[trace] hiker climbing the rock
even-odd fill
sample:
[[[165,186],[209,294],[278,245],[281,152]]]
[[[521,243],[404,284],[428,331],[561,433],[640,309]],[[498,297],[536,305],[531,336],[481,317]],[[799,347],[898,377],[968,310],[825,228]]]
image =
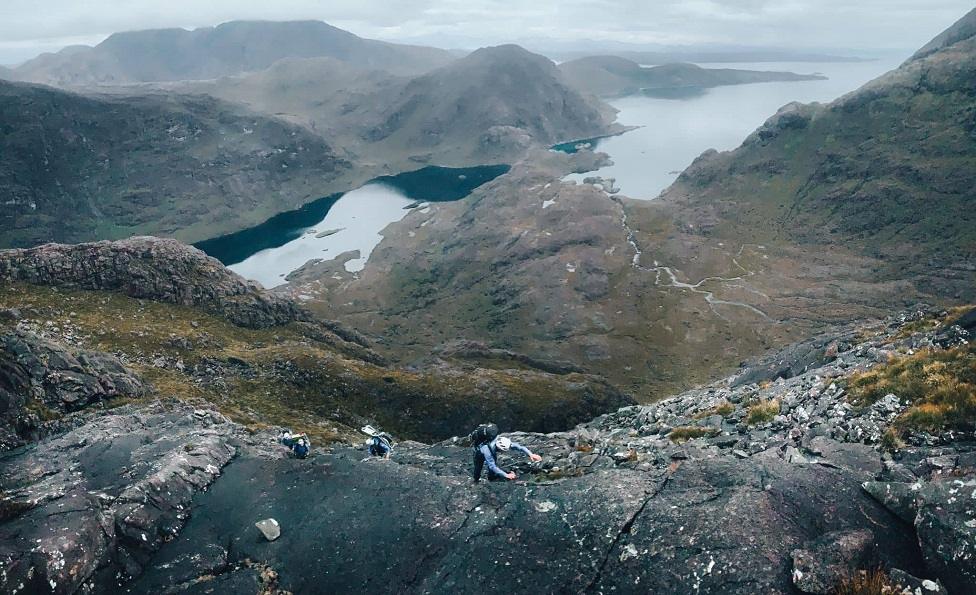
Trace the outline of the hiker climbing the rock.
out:
[[[393,437],[388,433],[377,430],[369,425],[361,427],[361,431],[371,437],[365,442],[370,456],[389,459],[393,451]]]
[[[293,435],[290,430],[285,430],[279,437],[279,442],[283,445],[289,448],[295,457],[300,459],[304,459],[308,457],[310,450],[310,441],[306,433],[302,433],[297,435]]]
[[[527,448],[503,436],[499,436],[498,426],[494,424],[482,424],[471,434],[473,449],[474,466],[473,475],[474,482],[480,481],[483,468],[486,464],[489,471],[488,480],[498,479],[515,480],[518,476],[513,472],[507,472],[497,466],[497,457],[499,452],[507,452],[513,449],[524,454],[533,462],[538,462],[542,460],[541,456],[533,453]]]

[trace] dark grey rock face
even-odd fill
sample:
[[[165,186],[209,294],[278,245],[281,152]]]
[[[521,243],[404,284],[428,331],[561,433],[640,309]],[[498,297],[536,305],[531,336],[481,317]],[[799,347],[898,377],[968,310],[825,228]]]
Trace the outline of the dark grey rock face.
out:
[[[517,482],[471,482],[471,450],[456,439],[429,446],[408,441],[399,444],[391,460],[371,458],[352,448],[318,449],[306,460],[291,459],[273,439],[274,430],[251,435],[211,413],[175,407],[125,408],[0,459],[0,574],[8,591],[23,583],[33,592],[179,593],[340,592],[455,593],[487,592],[682,593],[728,594],[830,592],[843,577],[880,565],[903,583],[964,593],[972,580],[972,473],[976,452],[965,436],[938,436],[902,450],[895,458],[879,453],[874,439],[905,406],[896,396],[860,410],[849,406],[841,379],[885,359],[880,347],[901,329],[895,324],[889,336],[850,345],[828,363],[763,386],[737,384],[734,377],[651,406],[628,406],[566,432],[509,434],[545,459],[537,464],[502,454],[500,465],[519,474]],[[779,412],[772,420],[750,424],[745,417],[753,399],[779,402]],[[940,349],[935,330],[898,340],[910,345]],[[269,542],[254,524],[272,517],[280,524],[280,537]],[[671,440],[673,428],[697,428],[684,443]]]
[[[793,581],[797,588],[806,593],[826,595],[835,592],[843,580],[853,576],[859,569],[863,569],[872,563],[871,556],[875,539],[873,533],[866,529],[828,533],[806,547],[792,552],[793,566]]]
[[[189,506],[194,495],[209,485],[236,452],[231,440],[238,428],[216,413],[157,406],[146,409],[123,408],[54,439],[45,440],[0,461],[0,593],[63,593],[92,592],[95,582],[114,584],[139,573],[155,551],[176,536],[190,514]]]
[[[902,518],[914,524],[925,563],[942,581],[952,593],[967,593],[976,583],[976,472],[970,467],[953,463],[947,476],[936,474],[932,481],[919,481],[912,483],[896,483],[874,482],[865,484],[865,490]]]
[[[220,315],[241,326],[262,328],[304,319],[308,316],[291,301],[266,292],[257,283],[246,280],[225,268],[221,263],[198,250],[174,240],[150,237],[135,237],[114,242],[100,242],[70,245],[48,244],[33,248],[0,251],[0,279],[69,288],[117,291],[133,297],[198,307]]]
[[[313,592],[323,584],[334,592],[371,591],[410,593],[528,592],[707,593],[791,593],[791,552],[828,532],[853,527],[876,529],[870,544],[887,563],[918,571],[917,549],[901,523],[860,491],[855,472],[819,465],[800,467],[781,459],[774,451],[742,461],[693,447],[683,452],[683,459],[672,459],[670,451],[641,450],[637,461],[618,464],[603,454],[590,467],[576,466],[566,480],[524,464],[515,467],[528,481],[472,485],[468,476],[469,449],[446,445],[430,447],[407,442],[390,461],[362,459],[362,452],[341,450],[303,462],[278,459],[248,449],[226,469],[213,487],[194,501],[195,514],[178,539],[163,547],[145,574],[127,588],[134,593],[191,591],[206,576],[231,572],[247,559],[276,569],[280,587],[295,592]],[[515,438],[551,458],[573,454],[576,434],[519,435]],[[269,544],[254,526],[255,521],[271,516],[281,522],[281,537]],[[216,552],[220,555],[195,556],[199,552]],[[223,565],[215,574],[214,559]]]
[[[70,350],[27,332],[17,332],[0,337],[0,451],[23,444],[24,439],[36,438],[41,420],[36,412],[24,409],[31,399],[53,413],[66,413],[80,410],[92,404],[117,396],[139,397],[148,394],[149,388],[115,357],[105,353],[83,350]]]

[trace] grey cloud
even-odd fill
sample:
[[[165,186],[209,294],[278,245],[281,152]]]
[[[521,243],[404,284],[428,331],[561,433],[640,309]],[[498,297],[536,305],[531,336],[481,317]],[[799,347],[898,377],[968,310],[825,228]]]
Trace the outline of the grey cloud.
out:
[[[444,45],[480,45],[532,38],[616,40],[640,43],[679,44],[702,43],[830,48],[911,48],[922,44],[972,8],[971,0],[694,0],[417,0],[395,1],[373,0],[205,0],[45,0],[40,8],[21,2],[0,2],[0,63],[9,62],[11,54],[47,49],[76,40],[96,40],[116,31],[166,27],[194,28],[237,19],[321,19],[366,36],[432,42],[444,40]]]

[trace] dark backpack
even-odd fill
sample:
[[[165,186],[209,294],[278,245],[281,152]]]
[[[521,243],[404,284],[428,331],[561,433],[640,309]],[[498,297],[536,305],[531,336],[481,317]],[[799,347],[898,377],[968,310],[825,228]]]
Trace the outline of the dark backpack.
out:
[[[493,423],[479,425],[470,435],[473,446],[480,446],[488,443],[495,439],[499,434],[499,430],[497,425]]]
[[[310,446],[308,440],[303,437],[297,440],[292,448],[294,453],[297,458],[302,459],[307,458],[310,450]]]

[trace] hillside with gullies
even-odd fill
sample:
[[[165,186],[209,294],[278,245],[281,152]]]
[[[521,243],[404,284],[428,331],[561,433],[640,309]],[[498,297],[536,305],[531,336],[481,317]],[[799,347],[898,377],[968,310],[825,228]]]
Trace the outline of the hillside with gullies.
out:
[[[774,244],[787,243],[811,250],[826,245],[842,245],[879,262],[879,278],[943,276],[949,294],[971,294],[973,273],[976,266],[976,14],[974,10],[895,70],[828,105],[787,105],[733,152],[703,154],[662,197],[676,217],[675,234],[687,230],[713,238],[739,238],[743,241]]]
[[[400,74],[417,74],[446,64],[454,59],[450,52],[434,48],[397,44],[362,38],[320,21],[232,21],[213,27],[203,27],[192,30],[178,29],[159,29],[115,33],[94,47],[72,46],[54,54],[43,54],[11,70],[12,76],[19,80],[61,87],[74,87],[152,82],[210,79],[265,69],[280,60],[290,58],[333,58],[357,67],[387,70]]]
[[[601,135],[624,129],[614,124],[615,110],[597,99],[584,97],[549,59],[514,45],[483,48],[445,65],[416,76],[398,76],[376,69],[366,69],[330,58],[283,59],[265,70],[233,77],[157,86],[164,90],[207,95],[242,104],[249,109],[291,121],[337,142],[359,163],[384,164],[390,169],[411,169],[425,163],[460,166],[490,163],[509,163],[521,157],[529,146],[546,147],[556,142]],[[139,89],[122,87],[126,93]]]
[[[205,96],[153,95],[140,97],[86,96],[36,85],[0,82],[0,185],[4,205],[0,212],[0,247],[36,245],[47,241],[77,241],[119,238],[142,233],[167,235],[195,241],[258,223],[283,210],[294,209],[308,201],[348,187],[362,173],[354,172],[343,153],[322,136],[275,118],[263,116]]]
[[[356,333],[338,324],[310,319],[293,302],[261,292],[198,252],[172,241],[138,238],[124,242],[0,252],[0,417],[4,452],[0,457],[0,591],[7,593],[302,593],[320,590],[419,593],[523,592],[830,593],[868,583],[927,593],[965,594],[976,579],[976,516],[970,503],[976,496],[976,358],[972,346],[976,309],[918,309],[874,323],[849,325],[748,363],[730,377],[649,406],[631,406],[599,381],[548,362],[546,372],[526,366],[532,359],[495,352],[492,366],[445,361],[428,370],[399,370],[385,364]],[[539,463],[516,463],[517,482],[471,484],[471,449],[459,438],[490,413],[512,437],[545,457]],[[366,458],[351,428],[368,420],[395,432],[398,444],[392,459]],[[304,461],[290,457],[275,439],[282,425],[311,433],[314,454]],[[274,517],[280,536],[268,542],[254,523]],[[614,411],[573,427],[588,411]],[[533,426],[550,433],[515,432]]]

